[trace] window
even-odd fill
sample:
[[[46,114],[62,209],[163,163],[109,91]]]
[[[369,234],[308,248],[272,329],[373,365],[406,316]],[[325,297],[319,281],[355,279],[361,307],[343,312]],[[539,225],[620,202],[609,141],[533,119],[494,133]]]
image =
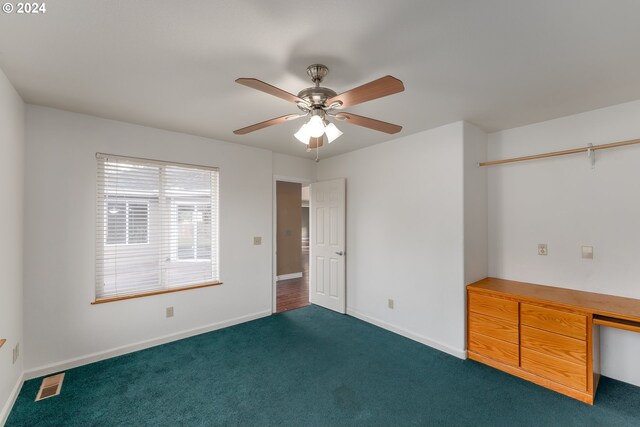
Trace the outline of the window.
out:
[[[149,202],[144,200],[140,201],[132,200],[123,201],[111,196],[107,196],[107,229],[106,244],[148,244]]]
[[[178,224],[178,260],[205,261],[210,260],[211,252],[211,206],[206,204],[182,204],[177,206]]]
[[[96,241],[96,301],[167,291],[218,282],[218,169],[98,154]]]

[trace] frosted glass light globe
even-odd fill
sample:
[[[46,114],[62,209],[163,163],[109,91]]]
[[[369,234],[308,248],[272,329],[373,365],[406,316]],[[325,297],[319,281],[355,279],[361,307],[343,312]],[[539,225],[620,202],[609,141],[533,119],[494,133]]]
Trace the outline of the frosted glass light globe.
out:
[[[312,116],[307,125],[309,129],[309,133],[311,137],[318,138],[324,134],[325,128],[322,118],[319,116]]]
[[[306,123],[301,126],[301,127],[294,135],[296,139],[297,139],[304,144],[308,145],[309,144],[310,136],[309,127],[307,123]]]

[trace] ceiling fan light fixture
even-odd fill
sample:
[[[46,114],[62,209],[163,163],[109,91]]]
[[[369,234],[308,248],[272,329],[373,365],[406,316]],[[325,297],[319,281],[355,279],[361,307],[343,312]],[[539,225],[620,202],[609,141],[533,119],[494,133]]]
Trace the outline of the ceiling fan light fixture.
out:
[[[325,127],[322,118],[318,115],[312,116],[307,124],[308,129],[310,137],[318,138],[323,135],[325,131]]]
[[[329,124],[325,126],[325,132],[327,137],[328,143],[332,142],[343,134],[333,123],[329,123]]]
[[[304,123],[300,128],[294,135],[296,139],[297,139],[304,144],[308,146],[310,138],[311,137],[308,123]]]

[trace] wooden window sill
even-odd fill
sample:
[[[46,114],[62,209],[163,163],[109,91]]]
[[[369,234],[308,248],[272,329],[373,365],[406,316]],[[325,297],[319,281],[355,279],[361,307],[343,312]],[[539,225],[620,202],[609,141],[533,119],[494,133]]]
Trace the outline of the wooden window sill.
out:
[[[183,287],[167,289],[163,290],[131,295],[96,300],[90,303],[93,305],[106,303],[131,299],[151,296],[164,294],[184,291],[189,290],[215,286],[222,285],[224,282],[213,282],[209,283]]]

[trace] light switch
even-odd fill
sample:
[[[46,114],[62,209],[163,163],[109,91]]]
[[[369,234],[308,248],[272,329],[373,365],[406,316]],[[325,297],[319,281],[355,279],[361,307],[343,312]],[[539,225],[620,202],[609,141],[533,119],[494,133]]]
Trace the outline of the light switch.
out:
[[[591,246],[582,246],[582,258],[585,259],[593,259],[593,247]]]
[[[20,350],[19,343],[16,343],[15,347],[13,349],[13,364],[15,364],[18,359],[20,354]]]
[[[253,244],[256,245],[261,245],[262,241],[262,240],[261,236],[256,236],[255,238],[254,236]]]

